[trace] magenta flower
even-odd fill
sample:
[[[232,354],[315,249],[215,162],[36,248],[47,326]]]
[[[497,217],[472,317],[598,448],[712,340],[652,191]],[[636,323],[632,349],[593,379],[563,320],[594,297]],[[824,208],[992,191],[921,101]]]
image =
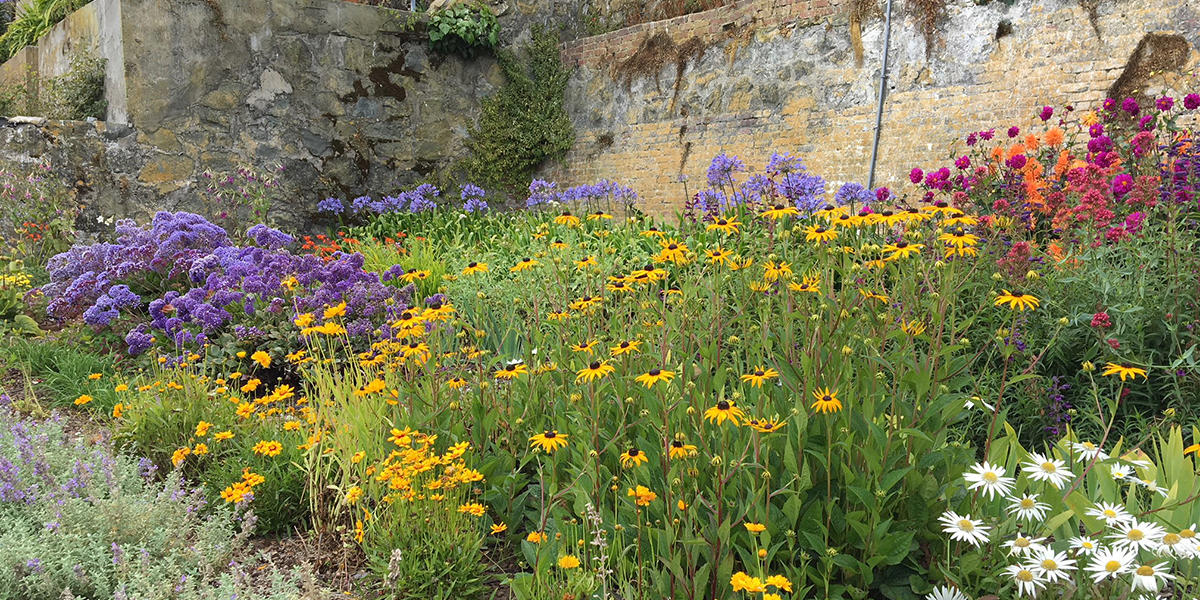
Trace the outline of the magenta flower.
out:
[[[1164,96],[1156,99],[1156,105],[1157,109],[1161,112],[1167,112],[1173,109],[1174,103],[1174,99],[1169,96]]]
[[[1044,122],[1048,121],[1053,115],[1054,109],[1050,106],[1044,106],[1041,110],[1039,117]]]
[[[1008,129],[1007,133],[1009,138],[1014,138],[1018,136],[1020,131],[1019,127],[1013,126]]]
[[[1184,107],[1188,110],[1194,110],[1200,107],[1200,94],[1192,93],[1185,96],[1184,101]]]
[[[1128,97],[1122,101],[1121,109],[1132,116],[1136,116],[1140,111],[1140,107],[1135,98]]]
[[[1027,163],[1027,157],[1023,154],[1016,154],[1008,159],[1007,165],[1013,169],[1018,170],[1022,169]]]
[[[923,179],[924,175],[923,171],[919,168],[913,168],[910,172],[909,176],[910,180],[913,184],[920,184]]]

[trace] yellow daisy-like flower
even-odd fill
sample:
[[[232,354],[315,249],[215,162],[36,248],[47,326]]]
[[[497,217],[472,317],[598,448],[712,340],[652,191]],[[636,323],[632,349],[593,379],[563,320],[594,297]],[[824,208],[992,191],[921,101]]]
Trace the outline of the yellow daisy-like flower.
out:
[[[681,459],[689,457],[696,456],[697,452],[697,446],[688,444],[681,440],[675,439],[670,442],[668,446],[668,455],[670,459]]]
[[[102,378],[103,375],[100,373],[92,373],[88,375],[88,379],[92,381],[98,380]]]
[[[718,247],[711,249],[706,249],[705,254],[711,264],[722,264],[729,265],[732,257],[733,257],[733,253],[718,246]]]
[[[597,266],[598,262],[595,256],[590,255],[585,258],[581,260],[574,261],[575,268],[579,270],[583,270],[589,267]]]
[[[618,457],[623,468],[633,468],[639,466],[648,462],[648,458],[645,453],[636,448],[631,448]]]
[[[741,381],[750,383],[752,387],[761,387],[765,381],[776,378],[780,375],[775,369],[769,368],[765,368],[759,364],[752,372],[741,375]]]
[[[634,488],[629,488],[626,495],[635,498],[635,504],[639,506],[647,506],[657,498],[657,494],[645,486],[639,485]]]
[[[1140,368],[1120,365],[1115,363],[1110,362],[1105,365],[1105,369],[1100,375],[1105,376],[1116,375],[1120,377],[1121,381],[1125,381],[1127,378],[1135,378],[1140,375],[1144,379],[1148,379],[1147,370]]]
[[[201,420],[197,425],[194,432],[194,437],[203,437],[207,436],[208,432],[213,424],[206,421]]]
[[[766,581],[766,585],[791,593],[793,590],[791,581],[786,577],[782,575],[770,575]]]
[[[93,401],[95,399],[91,396],[86,394],[81,395],[74,401],[74,405],[79,406],[85,405]]]
[[[739,419],[744,418],[744,412],[730,401],[724,400],[719,400],[717,404],[706,410],[703,416],[705,420],[720,425],[728,419],[733,425],[739,425]]]
[[[504,532],[508,529],[507,525],[504,523],[498,523],[490,526],[490,535],[497,535]]]
[[[345,497],[345,503],[352,505],[362,498],[363,494],[362,488],[358,486],[353,486],[347,490]]]
[[[520,272],[531,269],[540,265],[541,263],[533,258],[525,257],[515,265],[508,270],[511,272]]]
[[[548,538],[546,534],[542,532],[530,532],[526,538],[527,543],[528,542],[537,544],[545,542]]]
[[[741,223],[735,218],[731,218],[719,217],[705,227],[707,231],[719,231],[728,234],[736,234]]]
[[[793,277],[793,272],[790,264],[782,261],[776,263],[773,261],[769,261],[763,265],[764,271],[764,280],[768,282],[773,282],[782,278],[786,279]]]
[[[609,220],[613,219],[613,215],[600,211],[596,211],[588,214],[586,218],[590,221],[599,220]]]
[[[455,376],[448,380],[447,385],[452,389],[460,389],[466,387],[469,383],[463,378]]]
[[[884,260],[893,261],[900,260],[908,257],[914,254],[918,254],[924,248],[924,244],[911,244],[902,240],[892,244],[888,244],[884,246],[883,250],[887,255]]]
[[[748,426],[761,433],[773,433],[778,431],[784,427],[786,423],[776,419],[764,420],[753,419],[747,422]]]
[[[561,434],[556,430],[548,430],[543,433],[537,434],[529,438],[530,446],[539,448],[544,452],[551,453],[567,445],[568,434]]]
[[[820,288],[819,286],[820,280],[819,276],[805,276],[801,282],[792,282],[787,285],[789,289],[796,292],[805,293],[820,294]]]
[[[215,433],[212,440],[219,442],[228,440],[233,438],[234,434],[229,430]]]
[[[615,368],[606,361],[597,361],[592,363],[577,372],[576,383],[583,382],[590,382],[603,377],[615,371]]]
[[[646,388],[650,388],[659,381],[670,382],[675,376],[675,371],[663,370],[655,368],[635,378],[635,381],[643,384]]]
[[[409,271],[398,278],[405,283],[412,283],[419,280],[425,280],[432,274],[430,270],[417,270]]]
[[[477,517],[481,517],[486,513],[486,509],[482,504],[476,503],[466,503],[459,506],[457,512],[471,515]]]
[[[762,532],[766,530],[766,526],[760,523],[747,522],[743,524],[747,531],[753,534],[757,534]]]
[[[187,456],[191,454],[192,451],[190,447],[182,447],[175,451],[172,456],[172,464],[176,467],[183,463]]]
[[[328,320],[345,315],[347,306],[345,302],[342,302],[337,305],[326,308],[323,312],[323,319]]]
[[[579,559],[572,555],[564,555],[558,559],[557,564],[559,568],[566,570],[578,568],[581,564]]]
[[[776,204],[761,213],[762,216],[771,220],[778,220],[788,216],[797,216],[801,213],[794,205]]]
[[[518,376],[528,374],[528,367],[523,363],[513,363],[505,366],[494,373],[494,377],[497,379],[511,380],[517,378]]]
[[[687,264],[688,260],[687,255],[689,249],[687,245],[675,239],[665,239],[660,241],[660,252],[653,257],[654,262],[673,262],[680,265]]]
[[[484,263],[472,261],[462,270],[461,275],[466,276],[473,275],[479,273],[485,273],[489,271],[487,263]]]
[[[915,320],[911,321],[905,320],[901,320],[901,329],[910,336],[915,337],[920,335],[926,331],[926,325],[920,321]]]
[[[279,455],[282,450],[282,444],[277,441],[271,441],[261,440],[252,447],[252,451],[256,454],[271,457]]]
[[[837,395],[837,391],[829,388],[818,388],[812,393],[816,400],[810,407],[824,414],[836,412],[842,409],[842,404]]]
[[[569,212],[570,211],[564,211],[560,216],[555,217],[554,221],[556,224],[571,227],[578,227],[581,223],[580,219]]]
[[[590,340],[586,342],[577,344],[572,344],[570,348],[574,352],[585,352],[590,355],[593,354],[593,349],[600,343],[596,340]]]
[[[572,302],[568,307],[572,310],[581,311],[596,306],[602,302],[603,302],[603,297],[599,296],[584,296]]]
[[[1008,305],[1010,309],[1015,310],[1023,311],[1027,309],[1032,310],[1037,308],[1040,303],[1039,299],[1032,295],[1019,292],[1014,292],[1004,289],[997,297],[994,302],[994,306]]]
[[[740,571],[731,575],[730,583],[734,592],[743,591],[749,593],[765,593],[767,589],[761,579],[747,575],[746,573]]]
[[[832,241],[838,237],[838,233],[836,229],[823,227],[818,225],[812,225],[805,229],[806,241],[811,242],[824,243]]]
[[[610,346],[610,352],[614,357],[639,352],[641,343],[642,342],[634,340],[632,341],[624,341],[614,346]]]
[[[251,356],[251,360],[257,363],[263,368],[269,368],[272,360],[270,355],[266,351],[258,350]]]
[[[665,233],[657,228],[656,226],[651,225],[648,229],[641,232],[640,235],[649,238],[653,237],[660,238],[664,237]]]

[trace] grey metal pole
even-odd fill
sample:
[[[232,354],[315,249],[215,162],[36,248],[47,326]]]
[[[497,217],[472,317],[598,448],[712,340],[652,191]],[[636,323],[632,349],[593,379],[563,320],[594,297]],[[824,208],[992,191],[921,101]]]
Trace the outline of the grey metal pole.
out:
[[[882,62],[874,136],[867,188],[873,191],[881,130],[882,115],[886,91],[889,52],[892,9],[892,0],[887,0],[885,26],[885,38],[883,51]]]

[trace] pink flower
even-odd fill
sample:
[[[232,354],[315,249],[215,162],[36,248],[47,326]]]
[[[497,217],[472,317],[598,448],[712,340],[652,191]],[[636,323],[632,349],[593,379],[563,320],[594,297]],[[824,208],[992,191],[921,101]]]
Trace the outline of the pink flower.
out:
[[[1106,312],[1102,311],[1094,314],[1091,320],[1090,325],[1091,327],[1101,329],[1108,328],[1112,326],[1111,318]]]
[[[1119,341],[1114,338],[1110,338],[1105,341],[1111,348],[1115,350],[1120,349],[1120,345]]]

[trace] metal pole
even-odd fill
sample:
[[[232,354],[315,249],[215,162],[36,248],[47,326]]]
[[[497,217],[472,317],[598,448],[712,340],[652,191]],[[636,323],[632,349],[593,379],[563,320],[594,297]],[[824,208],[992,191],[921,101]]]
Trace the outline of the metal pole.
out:
[[[873,145],[867,187],[870,191],[874,189],[874,183],[881,129],[883,107],[886,93],[886,85],[887,81],[892,9],[892,0],[887,0],[885,26],[885,35],[878,98],[877,111],[875,124]]]

